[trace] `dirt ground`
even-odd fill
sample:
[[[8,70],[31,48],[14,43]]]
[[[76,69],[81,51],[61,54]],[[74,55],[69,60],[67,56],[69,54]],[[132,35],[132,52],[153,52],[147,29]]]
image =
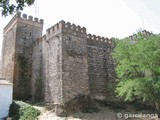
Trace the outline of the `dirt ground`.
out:
[[[127,120],[125,119],[134,120],[160,120],[160,119],[157,118],[157,115],[156,115],[150,111],[146,110],[139,111],[135,111],[132,107],[128,107],[128,109],[122,110],[118,110],[112,109],[108,107],[104,106],[105,107],[100,106],[102,107],[99,107],[100,111],[92,113],[84,113],[78,112],[67,117],[60,117],[56,116],[54,112],[53,111],[49,111],[47,110],[43,107],[35,107],[41,110],[41,114],[38,118],[38,120]]]
[[[104,109],[100,109],[102,110],[100,111],[99,112],[90,114],[84,113],[79,112],[67,117],[59,117],[54,114],[54,113],[49,111],[42,113],[43,114],[39,116],[39,120],[116,120],[116,117],[114,112],[113,111],[106,108],[102,108]]]

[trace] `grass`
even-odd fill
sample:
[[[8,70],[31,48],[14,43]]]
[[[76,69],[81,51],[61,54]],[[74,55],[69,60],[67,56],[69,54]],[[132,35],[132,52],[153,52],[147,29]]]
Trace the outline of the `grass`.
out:
[[[38,120],[37,117],[39,114],[40,116],[40,111],[36,109],[30,105],[21,101],[13,101],[13,102],[10,107],[9,113],[9,117],[13,118],[11,119],[14,120]]]

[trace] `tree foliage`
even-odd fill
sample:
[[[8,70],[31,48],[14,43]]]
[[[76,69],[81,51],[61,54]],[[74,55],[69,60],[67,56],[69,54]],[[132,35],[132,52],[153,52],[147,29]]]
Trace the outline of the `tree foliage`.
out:
[[[17,11],[22,11],[23,9],[26,5],[29,6],[33,4],[35,0],[0,0],[0,4],[1,12],[3,16],[6,16],[13,13]]]
[[[158,111],[160,111],[160,45],[160,35],[145,35],[138,31],[137,36],[134,40],[134,41],[128,38],[116,41],[116,46],[112,54],[114,59],[115,59],[117,65],[116,68],[116,72],[118,77],[117,82],[116,92],[118,96],[122,97],[126,100],[132,101],[133,100],[137,99],[150,102],[150,103],[154,103],[155,106]]]
[[[12,120],[38,120],[38,115],[40,115],[40,111],[36,109],[27,103],[20,101],[13,101],[13,102],[10,107],[9,112],[9,116],[12,117]]]

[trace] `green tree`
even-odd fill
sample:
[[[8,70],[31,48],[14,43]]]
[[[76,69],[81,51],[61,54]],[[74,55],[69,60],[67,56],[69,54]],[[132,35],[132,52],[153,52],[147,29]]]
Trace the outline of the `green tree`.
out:
[[[118,77],[117,81],[116,92],[118,96],[130,101],[137,99],[151,103],[156,109],[159,114],[157,115],[160,115],[160,45],[160,35],[144,35],[140,32],[138,32],[136,38],[134,38],[134,41],[129,38],[121,39],[123,40],[116,40],[116,46],[112,54],[114,59],[115,59],[117,65],[116,68],[116,72]]]
[[[13,13],[17,11],[22,11],[25,6],[29,6],[33,4],[35,0],[0,0],[0,5],[2,16],[6,16]]]

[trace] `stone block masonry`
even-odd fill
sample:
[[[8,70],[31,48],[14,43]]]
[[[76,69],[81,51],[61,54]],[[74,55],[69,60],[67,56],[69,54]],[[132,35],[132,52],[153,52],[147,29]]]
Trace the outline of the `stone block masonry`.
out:
[[[113,41],[110,39],[94,35],[88,34],[85,27],[83,27],[63,21],[63,20],[46,30],[46,34],[42,36],[43,20],[39,20],[29,15],[28,19],[26,14],[21,15],[20,13],[17,13],[4,29],[3,51],[2,54],[2,70],[3,68],[2,77],[10,79],[14,86],[14,98],[17,99],[27,100],[30,99],[44,101],[50,105],[56,106],[56,111],[63,111],[64,106],[79,97],[77,96],[89,96],[94,99],[105,99],[108,95],[107,86],[110,82],[114,82],[115,78],[114,66],[114,62],[110,54],[114,46]],[[86,99],[87,97],[83,97]]]

